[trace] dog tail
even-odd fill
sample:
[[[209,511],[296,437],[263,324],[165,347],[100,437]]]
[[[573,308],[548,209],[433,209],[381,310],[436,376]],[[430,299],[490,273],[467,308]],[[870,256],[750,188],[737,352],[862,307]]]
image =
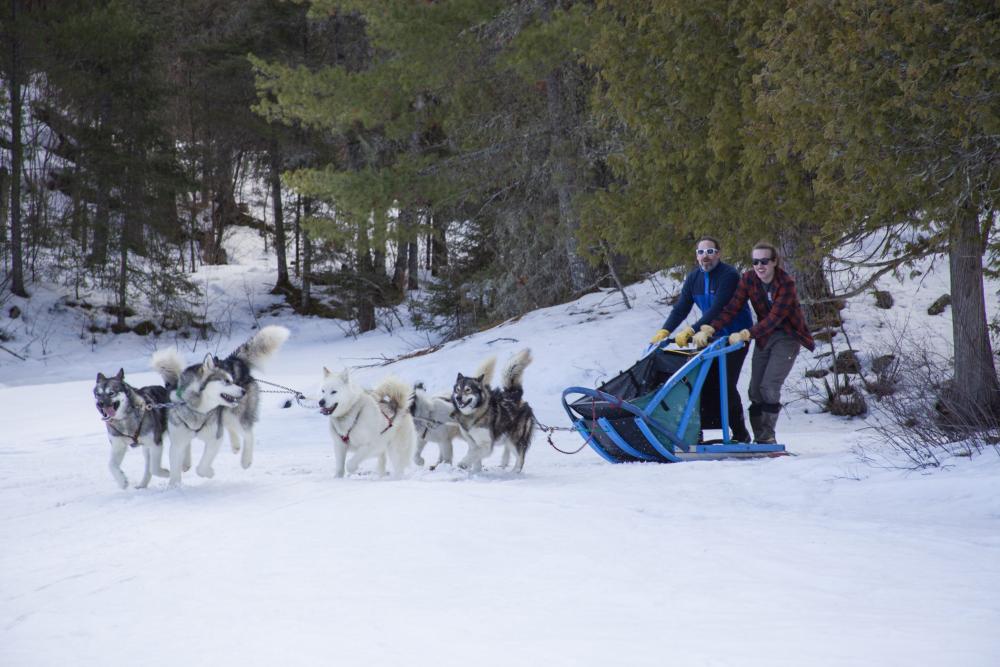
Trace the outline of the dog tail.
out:
[[[378,401],[389,404],[394,412],[400,410],[404,410],[412,413],[413,409],[415,396],[413,388],[405,382],[397,377],[393,376],[388,376],[382,380],[380,384],[373,389],[372,392]]]
[[[412,388],[412,393],[409,399],[409,410],[412,415],[416,415],[417,409],[417,405],[420,399],[420,394],[425,394],[426,392],[425,387],[422,381],[418,381]]]
[[[525,369],[532,361],[531,353],[529,348],[525,348],[510,358],[507,363],[502,373],[502,388],[507,391],[522,389],[522,377]]]
[[[258,367],[274,354],[288,338],[290,333],[287,328],[277,325],[270,325],[264,327],[251,338],[236,349],[230,356],[240,359],[252,367]]]
[[[490,356],[482,362],[475,372],[472,377],[483,377],[483,383],[487,385],[492,384],[492,379],[496,364],[496,356]]]
[[[162,377],[169,390],[177,387],[181,373],[183,372],[185,366],[184,361],[177,349],[173,347],[155,352],[151,360],[151,365]]]

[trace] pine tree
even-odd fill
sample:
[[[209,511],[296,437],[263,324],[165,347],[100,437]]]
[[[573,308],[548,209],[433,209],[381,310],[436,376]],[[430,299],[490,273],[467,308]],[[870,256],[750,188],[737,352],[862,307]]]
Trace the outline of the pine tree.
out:
[[[758,238],[771,238],[786,247],[805,301],[829,297],[821,260],[826,249],[823,222],[827,209],[811,188],[811,174],[797,155],[763,139],[771,123],[755,104],[752,85],[764,66],[755,48],[763,23],[784,12],[785,2],[766,0],[755,2],[712,0],[695,4],[678,0],[627,2],[605,0],[599,3],[597,21],[601,28],[587,57],[599,69],[602,81],[597,112],[609,136],[605,145],[612,176],[608,189],[598,190],[588,203],[585,229],[590,237],[606,240],[615,251],[628,255],[641,266],[653,268],[690,263],[693,240],[706,233],[720,238],[731,261],[741,257]],[[814,324],[831,313],[828,306],[813,313]]]
[[[955,375],[949,406],[964,419],[985,415],[1000,416],[1000,394],[985,315],[982,259],[995,221],[1000,174],[996,167],[1000,149],[1000,9],[993,1],[875,0],[805,0],[767,25],[761,52],[768,65],[759,82],[760,105],[772,116],[783,140],[815,175],[813,188],[835,206],[830,207],[830,223],[842,229],[883,230],[890,235],[905,229],[911,239],[921,233],[924,241],[905,250],[922,252],[949,251],[951,270]]]

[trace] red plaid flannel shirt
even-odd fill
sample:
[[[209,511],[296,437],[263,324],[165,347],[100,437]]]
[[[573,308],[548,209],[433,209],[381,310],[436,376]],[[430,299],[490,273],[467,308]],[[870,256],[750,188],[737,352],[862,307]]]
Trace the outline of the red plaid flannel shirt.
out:
[[[757,317],[757,322],[750,330],[751,337],[762,347],[766,346],[769,338],[777,330],[782,330],[796,337],[802,345],[811,351],[815,349],[815,343],[805,323],[803,312],[798,300],[794,279],[780,267],[776,267],[773,282],[774,286],[773,299],[769,309],[764,283],[758,278],[753,270],[745,272],[741,277],[734,295],[711,326],[717,331],[727,325],[738,313],[748,298]]]

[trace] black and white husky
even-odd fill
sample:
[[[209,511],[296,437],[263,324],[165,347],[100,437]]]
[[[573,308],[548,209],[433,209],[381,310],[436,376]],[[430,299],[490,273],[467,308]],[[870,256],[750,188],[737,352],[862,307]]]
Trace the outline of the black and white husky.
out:
[[[169,401],[168,390],[161,386],[133,387],[124,381],[124,370],[120,369],[116,375],[107,378],[103,373],[98,373],[93,393],[96,400],[96,406],[105,424],[111,447],[109,469],[118,486],[127,489],[128,481],[120,466],[128,448],[142,446],[145,463],[144,475],[135,488],[146,488],[152,476],[167,477],[169,472],[162,467],[163,435],[166,429],[167,410],[163,407]]]
[[[250,372],[275,353],[289,336],[288,328],[271,325],[263,328],[226,358],[220,360],[209,353],[201,363],[185,367],[184,361],[175,347],[153,354],[152,365],[163,377],[175,404],[169,411],[167,421],[171,443],[170,456],[170,484],[180,484],[185,459],[189,461],[191,441],[196,437],[205,443],[205,449],[196,471],[202,477],[213,477],[212,464],[218,452],[224,431],[228,432],[234,453],[239,450],[242,439],[241,466],[246,469],[252,464],[254,441],[253,427],[258,419],[259,390]]]
[[[427,392],[422,383],[414,385],[414,391],[411,408],[416,430],[416,448],[413,459],[415,465],[422,466],[425,462],[421,453],[429,441],[438,445],[439,451],[438,461],[431,469],[443,463],[451,464],[453,459],[453,440],[461,435],[460,428],[452,416],[453,408],[450,394],[441,394],[433,395]]]
[[[343,477],[345,473],[353,474],[364,459],[378,456],[379,475],[385,474],[385,461],[388,456],[395,477],[399,478],[405,470],[413,450],[415,431],[410,406],[413,389],[399,378],[387,377],[375,388],[368,392],[353,381],[347,368],[339,373],[334,373],[325,368],[319,403],[321,413],[328,417],[335,454],[335,477]],[[347,461],[347,453],[351,453],[351,458]]]
[[[532,361],[530,350],[526,348],[513,356],[507,363],[501,375],[501,387],[497,389],[491,387],[486,377],[492,373],[493,359],[488,360],[481,365],[476,376],[468,377],[458,374],[452,393],[453,416],[459,427],[462,437],[470,444],[468,453],[458,466],[476,472],[482,469],[482,460],[491,454],[495,444],[504,444],[503,467],[508,464],[511,451],[516,457],[514,472],[520,472],[533,434],[534,420],[532,409],[523,399],[522,375],[525,369]]]

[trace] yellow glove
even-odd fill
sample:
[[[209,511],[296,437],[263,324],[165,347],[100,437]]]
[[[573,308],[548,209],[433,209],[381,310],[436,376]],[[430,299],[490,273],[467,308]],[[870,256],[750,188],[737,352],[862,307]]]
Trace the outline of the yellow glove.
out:
[[[692,341],[697,348],[703,348],[707,346],[711,337],[712,337],[715,332],[714,328],[709,325],[702,325],[699,332],[693,335]]]
[[[655,344],[659,343],[668,337],[670,333],[669,330],[663,329],[659,329],[653,336],[650,341],[651,344]]]
[[[687,347],[695,333],[692,327],[687,326],[675,335],[675,343],[680,347]]]
[[[730,335],[728,341],[730,345],[740,342],[748,343],[750,341],[751,337],[750,331],[747,328],[738,332],[736,332]]]

